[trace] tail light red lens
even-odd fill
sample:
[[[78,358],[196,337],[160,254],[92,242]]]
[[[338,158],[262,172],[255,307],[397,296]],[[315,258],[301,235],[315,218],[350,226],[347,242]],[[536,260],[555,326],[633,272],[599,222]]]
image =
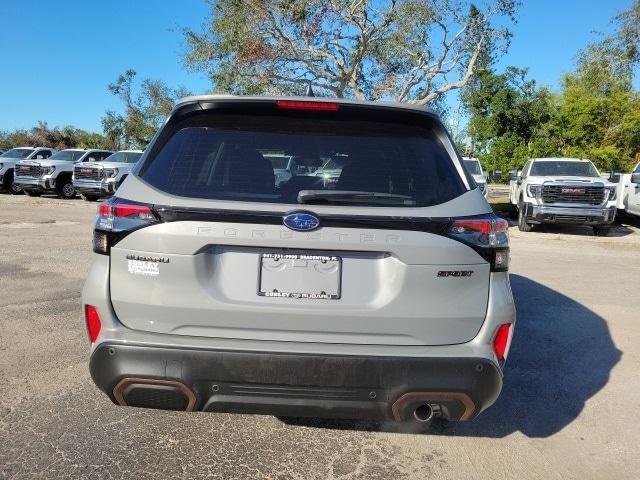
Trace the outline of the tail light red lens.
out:
[[[151,205],[129,201],[114,197],[100,204],[98,209],[94,233],[94,252],[104,254],[108,254],[111,246],[123,238],[129,233],[143,227],[157,222],[158,220],[153,210]]]
[[[507,355],[509,346],[510,335],[512,324],[508,323],[506,324],[502,324],[497,330],[493,342],[493,349],[496,356],[499,361],[504,361]]]
[[[94,343],[97,339],[100,333],[102,326],[101,320],[97,310],[94,306],[90,305],[85,305],[85,319],[88,336],[91,343]]]
[[[447,233],[448,236],[468,245],[490,262],[492,271],[504,271],[508,270],[509,257],[509,246],[508,223],[507,221],[493,214],[478,215],[478,216],[455,218],[452,222]]]
[[[284,100],[279,100],[276,102],[279,109],[288,110],[318,111],[330,112],[334,112],[338,111],[340,107],[338,103],[332,102],[306,101]]]

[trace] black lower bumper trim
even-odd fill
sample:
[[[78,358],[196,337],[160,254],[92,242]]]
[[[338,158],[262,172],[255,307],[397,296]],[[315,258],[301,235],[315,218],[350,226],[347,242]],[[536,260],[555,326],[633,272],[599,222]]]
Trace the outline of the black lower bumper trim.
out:
[[[408,420],[418,405],[429,403],[439,415],[451,420],[464,420],[472,418],[494,402],[502,388],[502,373],[495,363],[483,358],[440,358],[374,357],[179,349],[102,343],[91,356],[90,369],[93,380],[114,402],[124,404],[113,396],[115,387],[127,378],[161,380],[181,383],[196,396],[193,410],[295,416],[381,420]],[[140,403],[148,396],[140,394],[136,406],[161,407]]]

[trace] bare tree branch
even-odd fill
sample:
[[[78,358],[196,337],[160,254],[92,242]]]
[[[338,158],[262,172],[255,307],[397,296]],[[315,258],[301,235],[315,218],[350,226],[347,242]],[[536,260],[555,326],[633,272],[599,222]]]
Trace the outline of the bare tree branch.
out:
[[[462,0],[217,0],[211,6],[211,20],[203,32],[184,31],[188,48],[185,58],[186,65],[193,70],[208,72],[216,89],[237,93],[269,91],[300,92],[302,86],[310,83],[327,94],[373,100],[394,98],[399,101],[423,104],[434,101],[448,92],[464,87],[473,77],[480,60],[487,62],[508,43],[509,32],[497,18],[512,19],[520,0],[484,0],[488,3],[483,10]]]

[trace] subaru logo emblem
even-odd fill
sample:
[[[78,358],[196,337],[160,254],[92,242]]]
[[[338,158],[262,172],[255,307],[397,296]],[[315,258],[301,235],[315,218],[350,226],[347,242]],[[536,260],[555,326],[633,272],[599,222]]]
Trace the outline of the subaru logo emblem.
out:
[[[310,231],[315,229],[319,227],[320,223],[319,219],[315,216],[309,213],[303,212],[296,212],[287,215],[283,217],[283,224],[290,229],[297,231]]]

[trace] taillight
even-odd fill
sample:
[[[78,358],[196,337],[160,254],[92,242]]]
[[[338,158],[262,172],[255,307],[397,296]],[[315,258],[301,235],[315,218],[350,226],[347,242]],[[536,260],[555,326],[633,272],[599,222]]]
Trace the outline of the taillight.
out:
[[[93,248],[94,252],[108,255],[110,247],[130,233],[141,228],[159,222],[151,206],[146,204],[120,199],[116,197],[112,198],[99,204],[95,226]]]
[[[448,236],[468,245],[476,251],[491,264],[491,271],[507,271],[509,263],[509,245],[508,222],[494,214],[486,214],[482,215],[457,218],[453,219],[452,223],[447,233]]]
[[[493,349],[496,356],[499,361],[504,361],[506,358],[508,352],[511,328],[512,324],[510,323],[500,325],[497,330],[493,342]]]
[[[101,320],[97,310],[94,306],[90,305],[85,305],[85,319],[88,336],[91,343],[95,342],[99,335],[102,327]]]
[[[314,101],[281,100],[276,101],[278,109],[291,110],[317,111],[334,112],[339,111],[339,104],[334,102]]]

